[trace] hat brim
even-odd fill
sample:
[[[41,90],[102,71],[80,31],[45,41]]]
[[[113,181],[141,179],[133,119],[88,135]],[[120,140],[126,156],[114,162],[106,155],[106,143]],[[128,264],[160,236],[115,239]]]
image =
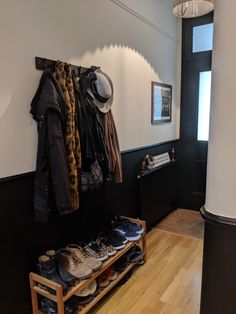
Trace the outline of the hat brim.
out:
[[[103,103],[99,102],[95,97],[93,97],[94,99],[94,103],[97,108],[103,113],[106,113],[111,109],[113,101],[113,95],[112,95],[107,102]]]
[[[106,113],[111,109],[113,101],[113,84],[109,76],[105,73],[99,69],[95,71],[95,75],[96,73],[97,72],[101,73],[105,76],[109,83],[111,87],[112,93],[108,100],[104,102],[99,101],[96,97],[96,96],[90,88],[90,94],[93,98],[94,105],[103,113]]]

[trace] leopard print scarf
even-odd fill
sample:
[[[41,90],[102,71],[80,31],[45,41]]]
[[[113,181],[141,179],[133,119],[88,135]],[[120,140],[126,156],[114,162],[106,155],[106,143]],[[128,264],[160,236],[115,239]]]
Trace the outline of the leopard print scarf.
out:
[[[79,184],[78,178],[79,168],[81,168],[81,154],[80,139],[78,130],[76,126],[76,105],[72,74],[72,70],[71,65],[60,61],[57,61],[55,69],[56,78],[59,82],[62,89],[66,105],[66,125],[65,138],[67,157],[68,161],[69,177],[71,196],[72,208],[75,209],[79,208],[79,196],[78,192],[79,188],[78,184]]]

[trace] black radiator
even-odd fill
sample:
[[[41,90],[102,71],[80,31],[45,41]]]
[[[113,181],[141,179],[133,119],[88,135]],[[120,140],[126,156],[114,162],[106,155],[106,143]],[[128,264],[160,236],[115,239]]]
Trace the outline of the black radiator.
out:
[[[153,170],[144,172],[138,175],[139,197],[139,214],[140,218],[146,221],[148,230],[154,226],[159,222],[172,211],[178,207],[178,199],[179,191],[178,193],[179,179],[179,169],[178,162],[171,162],[157,168]]]

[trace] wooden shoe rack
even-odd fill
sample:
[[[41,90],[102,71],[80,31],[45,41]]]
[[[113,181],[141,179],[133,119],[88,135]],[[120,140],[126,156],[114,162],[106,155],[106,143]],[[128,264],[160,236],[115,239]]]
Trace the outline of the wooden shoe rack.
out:
[[[146,223],[142,220],[124,217],[143,227],[144,231],[140,240],[133,242],[128,242],[122,250],[120,250],[113,256],[103,263],[103,265],[101,269],[93,274],[89,279],[83,280],[74,286],[64,295],[63,294],[62,286],[37,274],[31,272],[29,275],[31,292],[32,304],[32,308],[33,314],[42,314],[39,308],[38,299],[38,295],[43,296],[53,301],[57,304],[57,314],[64,314],[64,303],[77,292],[85,286],[94,280],[109,267],[116,261],[124,255],[130,248],[136,244],[140,244],[144,253],[144,263],[147,257],[146,248]],[[86,313],[122,279],[136,264],[128,264],[125,269],[122,273],[118,274],[118,277],[102,290],[97,296],[93,298],[91,302],[87,304],[78,310],[78,314],[82,314]],[[48,287],[55,291],[54,294],[52,294],[46,290],[43,289],[42,286]]]

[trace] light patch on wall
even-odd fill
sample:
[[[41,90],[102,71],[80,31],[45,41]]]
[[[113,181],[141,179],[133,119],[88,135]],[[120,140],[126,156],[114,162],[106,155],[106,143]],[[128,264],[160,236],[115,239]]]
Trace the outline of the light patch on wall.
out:
[[[4,90],[1,95],[1,99],[0,114],[0,120],[4,115],[4,114],[6,111],[10,102],[11,102],[11,92],[9,92],[5,90]]]
[[[151,64],[142,54],[134,49],[124,45],[112,45],[97,49],[94,53],[88,52],[83,55],[79,60],[74,57],[69,60],[74,64],[81,64],[84,66],[90,66],[92,61],[111,77],[114,87],[114,100],[112,109],[115,119],[119,137],[121,149],[126,150],[150,144],[155,144],[159,142],[175,138],[175,130],[176,126],[175,121],[175,104],[173,104],[173,119],[172,124],[155,126],[151,125],[151,81],[162,81],[160,77]],[[173,84],[173,81],[167,83]]]

